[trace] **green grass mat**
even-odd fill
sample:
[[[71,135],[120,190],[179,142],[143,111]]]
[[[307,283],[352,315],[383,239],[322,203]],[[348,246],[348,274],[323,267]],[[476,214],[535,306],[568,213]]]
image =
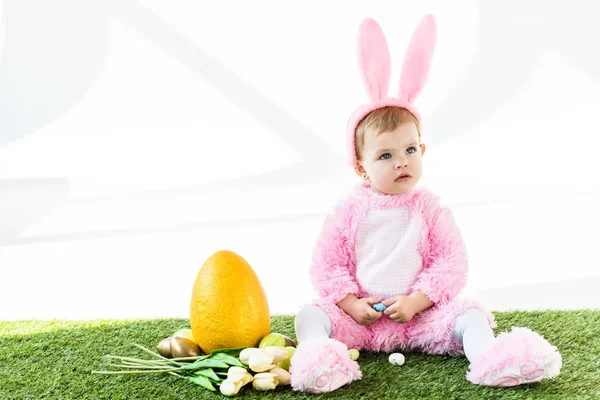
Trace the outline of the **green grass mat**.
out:
[[[91,370],[108,369],[105,354],[146,358],[143,352],[134,347],[133,342],[154,349],[159,341],[177,330],[189,326],[186,319],[158,319],[154,320],[40,321],[0,321],[0,399],[223,399],[224,397],[170,375],[92,375]],[[275,392],[257,392],[247,385],[237,397],[247,399],[269,398],[288,399],[305,398],[404,399],[600,399],[600,311],[584,310],[578,311],[504,312],[495,313],[498,323],[497,334],[514,326],[525,326],[537,331],[560,349],[563,357],[562,373],[555,379],[532,385],[513,388],[489,388],[473,385],[464,378],[469,363],[466,359],[406,353],[406,364],[401,367],[390,365],[385,354],[361,352],[359,361],[363,374],[363,379],[325,395],[309,396],[292,391],[289,387],[278,388]],[[273,316],[271,330],[294,338],[292,316]]]

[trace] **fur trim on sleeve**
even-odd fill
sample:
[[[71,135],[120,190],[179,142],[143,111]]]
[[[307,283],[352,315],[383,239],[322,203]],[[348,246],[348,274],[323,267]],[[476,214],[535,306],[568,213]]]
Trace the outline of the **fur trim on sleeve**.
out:
[[[425,249],[423,269],[413,287],[413,291],[420,291],[427,295],[433,303],[449,303],[466,285],[468,269],[468,261],[465,246],[459,229],[455,221],[452,211],[447,207],[440,204],[439,199],[428,191],[423,191],[420,201],[420,206],[423,217],[428,229],[428,235],[424,238],[428,243],[422,247]]]
[[[338,204],[333,213],[327,215],[323,224],[322,230],[314,249],[310,271],[311,281],[318,294],[327,302],[336,303],[342,300],[349,294],[359,294],[359,287],[355,275],[356,265],[353,242],[350,237],[352,229],[352,222],[354,215],[352,195]]]

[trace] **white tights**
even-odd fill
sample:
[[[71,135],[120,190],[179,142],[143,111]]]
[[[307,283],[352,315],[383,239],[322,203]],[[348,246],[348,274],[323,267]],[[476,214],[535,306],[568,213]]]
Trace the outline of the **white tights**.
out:
[[[456,320],[453,328],[453,332],[456,339],[462,342],[465,354],[470,362],[475,361],[479,356],[490,348],[495,340],[493,332],[489,325],[487,318],[483,312],[474,308],[469,308],[459,315]],[[295,329],[297,338],[299,343],[311,338],[330,337],[332,330],[331,321],[325,312],[318,306],[312,305],[304,308],[297,313],[295,320]]]

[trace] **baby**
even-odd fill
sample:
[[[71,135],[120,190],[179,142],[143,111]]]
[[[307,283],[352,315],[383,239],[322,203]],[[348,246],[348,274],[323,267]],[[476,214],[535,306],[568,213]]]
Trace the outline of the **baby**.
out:
[[[361,24],[359,43],[359,61],[370,102],[357,109],[350,120],[347,133],[350,164],[363,181],[326,219],[313,255],[311,279],[320,298],[315,304],[304,307],[296,316],[295,327],[299,345],[291,361],[292,388],[313,394],[331,391],[362,377],[358,364],[349,357],[348,348],[390,352],[397,350],[416,351],[433,354],[465,355],[471,364],[466,379],[475,384],[493,386],[512,386],[539,381],[559,375],[562,361],[557,349],[538,334],[526,328],[513,328],[511,332],[494,337],[494,317],[484,306],[475,301],[456,297],[466,284],[468,266],[465,246],[451,211],[429,191],[416,187],[422,174],[422,159],[426,149],[421,137],[421,118],[413,103],[426,81],[435,44],[436,28],[434,17],[427,15],[413,34],[404,60],[398,97],[387,97],[390,74],[390,58],[384,35],[376,22],[368,18]],[[381,301],[387,307],[382,313],[373,306]]]

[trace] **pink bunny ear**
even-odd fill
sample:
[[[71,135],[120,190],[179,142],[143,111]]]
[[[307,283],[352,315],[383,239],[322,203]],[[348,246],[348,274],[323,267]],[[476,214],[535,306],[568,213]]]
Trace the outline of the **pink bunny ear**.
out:
[[[358,55],[358,60],[364,83],[368,93],[369,98],[373,102],[379,101],[387,97],[389,88],[391,62],[388,47],[382,30],[375,20],[368,18],[362,22],[359,32]]]
[[[435,19],[432,15],[426,15],[421,21],[413,34],[406,52],[401,74],[398,96],[402,100],[411,104],[421,91],[427,79],[430,68],[436,41],[437,31]]]

